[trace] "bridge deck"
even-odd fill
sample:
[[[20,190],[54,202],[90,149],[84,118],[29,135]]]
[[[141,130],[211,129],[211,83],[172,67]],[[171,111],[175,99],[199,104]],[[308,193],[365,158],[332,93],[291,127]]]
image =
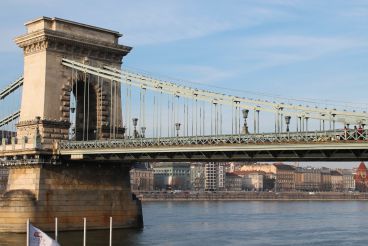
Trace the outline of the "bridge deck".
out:
[[[229,135],[213,137],[206,136],[167,138],[155,139],[151,138],[131,139],[99,141],[74,141],[60,142],[58,148],[58,153],[62,156],[68,156],[72,159],[97,160],[95,159],[106,160],[149,161],[235,161],[233,160],[244,161],[343,161],[368,160],[368,146],[367,131],[358,134],[343,132],[344,133],[328,132],[298,133],[268,134],[254,134],[237,136]]]

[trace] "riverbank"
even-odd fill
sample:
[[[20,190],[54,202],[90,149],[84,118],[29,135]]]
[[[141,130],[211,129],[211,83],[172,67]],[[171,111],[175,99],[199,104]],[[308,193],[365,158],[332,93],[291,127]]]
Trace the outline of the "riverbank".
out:
[[[141,200],[142,202],[149,201],[192,201],[199,200],[197,201],[220,200],[248,200],[252,201],[263,200],[299,200],[303,201],[307,200],[316,201],[323,201],[352,200],[368,200],[368,193],[342,192],[273,192],[212,192],[192,193],[188,192],[166,193],[142,193],[137,195]]]

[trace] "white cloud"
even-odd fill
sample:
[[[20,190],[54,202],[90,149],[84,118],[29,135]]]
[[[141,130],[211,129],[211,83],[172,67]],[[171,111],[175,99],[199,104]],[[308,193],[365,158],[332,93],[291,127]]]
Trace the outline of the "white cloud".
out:
[[[316,36],[294,35],[265,35],[267,36],[247,37],[233,42],[239,47],[240,52],[239,56],[241,60],[253,63],[252,67],[248,70],[255,70],[270,67],[284,65],[302,61],[317,59],[325,55],[341,52],[352,49],[368,47],[368,42],[357,38],[339,37],[324,37]]]
[[[218,5],[218,8],[212,12],[211,9],[206,11],[206,5],[202,5],[197,2],[176,2],[172,1],[168,2],[158,1],[159,4],[147,6],[143,4],[133,4],[126,6],[123,13],[114,20],[120,24],[125,35],[124,41],[136,45],[155,44],[202,37],[209,35],[239,28],[245,28],[254,26],[264,22],[284,18],[289,15],[285,12],[274,8],[263,7],[256,4],[249,4],[229,5]]]

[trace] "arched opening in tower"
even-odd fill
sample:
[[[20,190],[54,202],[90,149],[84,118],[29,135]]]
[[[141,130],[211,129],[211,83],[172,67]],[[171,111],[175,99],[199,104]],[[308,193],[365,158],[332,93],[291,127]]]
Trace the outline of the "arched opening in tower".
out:
[[[70,107],[70,117],[72,125],[71,130],[71,140],[82,141],[93,140],[97,139],[97,94],[93,83],[89,83],[87,78],[87,81],[81,80],[77,80],[74,84],[72,89]]]

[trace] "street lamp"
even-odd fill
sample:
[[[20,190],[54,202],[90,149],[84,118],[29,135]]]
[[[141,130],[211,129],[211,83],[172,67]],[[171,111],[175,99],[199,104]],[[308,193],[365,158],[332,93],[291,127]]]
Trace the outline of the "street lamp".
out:
[[[134,128],[134,133],[133,134],[134,138],[137,138],[138,137],[138,133],[137,128],[138,118],[134,118],[132,119]]]
[[[291,117],[292,116],[285,116],[285,122],[287,126],[286,131],[289,132],[289,128]]]
[[[181,124],[179,123],[175,123],[175,127],[177,132],[177,137],[179,137],[179,133]]]
[[[247,120],[246,122],[248,116],[249,110],[247,109],[243,109],[242,111],[244,122],[243,129],[242,133],[243,131],[243,134],[247,134],[249,133],[247,124]]]
[[[145,135],[146,127],[142,126],[141,129],[141,134],[142,132],[141,137],[144,138],[145,138]]]
[[[335,119],[336,113],[332,113],[333,119],[333,130],[335,133]],[[334,110],[336,110],[335,108]]]

